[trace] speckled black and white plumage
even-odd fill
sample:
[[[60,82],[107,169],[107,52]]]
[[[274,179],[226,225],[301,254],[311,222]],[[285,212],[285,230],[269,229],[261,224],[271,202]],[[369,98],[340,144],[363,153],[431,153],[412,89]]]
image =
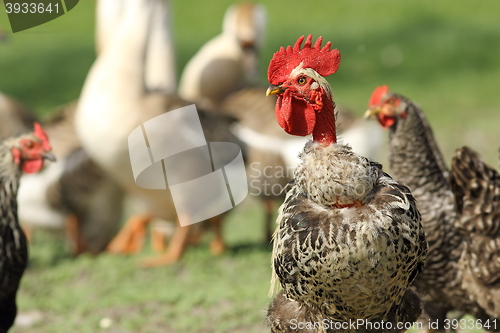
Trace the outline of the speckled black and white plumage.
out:
[[[414,284],[421,293],[425,293],[426,311],[433,321],[437,319],[444,325],[444,320],[447,312],[457,308],[465,296],[460,290],[460,277],[456,265],[462,252],[462,237],[453,224],[457,216],[454,204],[454,198],[448,183],[448,171],[443,158],[436,144],[431,128],[422,111],[415,103],[401,95],[393,94],[406,105],[406,118],[398,118],[395,125],[390,127],[389,154],[390,168],[393,176],[408,186],[416,198],[429,245],[429,251],[425,269],[417,278]]]
[[[388,93],[389,97],[400,101],[395,113],[395,123],[389,127],[390,134],[389,147],[389,159],[392,176],[409,187],[417,202],[418,209],[422,215],[422,221],[429,246],[429,252],[425,268],[422,273],[417,276],[414,285],[420,293],[424,295],[424,308],[426,317],[434,322],[439,321],[439,332],[445,332],[444,326],[447,312],[459,310],[462,314],[469,313],[483,320],[489,319],[483,308],[470,299],[468,288],[462,288],[463,276],[458,264],[465,248],[463,234],[455,223],[460,217],[455,206],[455,198],[449,183],[449,171],[437,145],[431,128],[419,106],[409,99],[401,95],[393,93]]]
[[[17,209],[17,194],[19,186],[19,181],[22,173],[19,165],[15,164],[10,150],[19,140],[19,138],[9,138],[0,143],[0,332],[7,332],[12,325],[17,313],[16,296],[20,281],[26,267],[28,259],[27,239],[18,222]]]
[[[457,150],[453,159],[450,175],[450,181],[456,200],[460,218],[456,220],[456,225],[464,235],[464,251],[458,263],[459,269],[463,277],[462,288],[467,290],[470,299],[476,302],[493,318],[500,318],[500,174],[485,163],[478,154],[468,147],[464,147]]]
[[[420,298],[407,291],[410,283],[423,268],[427,251],[427,245],[414,199],[407,187],[395,181],[381,169],[381,165],[353,153],[350,147],[334,143],[325,147],[319,143],[308,142],[301,155],[302,163],[296,171],[294,181],[279,212],[278,227],[274,235],[273,266],[275,273],[274,280],[279,279],[285,298],[308,308],[307,316],[320,321],[326,318],[338,321],[364,319],[375,322],[391,320],[400,321],[414,321],[421,314]],[[268,321],[271,327],[282,318],[279,305],[274,313],[271,306]],[[272,332],[295,332],[277,329]],[[350,207],[338,208],[338,204]]]

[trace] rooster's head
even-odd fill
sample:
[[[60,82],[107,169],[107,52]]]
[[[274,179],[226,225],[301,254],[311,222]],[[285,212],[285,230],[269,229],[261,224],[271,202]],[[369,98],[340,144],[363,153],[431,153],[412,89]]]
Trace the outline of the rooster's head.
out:
[[[267,95],[278,94],[278,99],[276,105],[276,117],[279,125],[289,134],[303,136],[313,133],[313,140],[323,141],[321,137],[327,137],[326,142],[336,142],[335,129],[333,96],[330,85],[324,77],[335,73],[340,63],[340,52],[336,49],[331,50],[331,41],[322,47],[322,37],[318,38],[312,46],[312,35],[308,35],[303,47],[301,47],[305,37],[300,37],[293,47],[282,48],[273,56],[268,69],[268,79],[271,84],[267,91]],[[319,124],[318,115],[323,112],[328,119],[324,124]],[[320,126],[327,126],[326,130]],[[333,118],[333,124],[330,123]]]
[[[398,95],[390,92],[387,85],[384,85],[376,88],[372,94],[369,103],[369,109],[365,112],[365,117],[375,117],[385,129],[393,127],[397,123],[398,119],[404,119],[407,115],[407,103]]]
[[[34,132],[20,136],[16,140],[11,149],[13,161],[22,168],[23,172],[28,173],[34,173],[39,171],[43,166],[45,158],[55,162],[55,157],[52,152],[48,137],[46,133],[38,123],[34,123]]]

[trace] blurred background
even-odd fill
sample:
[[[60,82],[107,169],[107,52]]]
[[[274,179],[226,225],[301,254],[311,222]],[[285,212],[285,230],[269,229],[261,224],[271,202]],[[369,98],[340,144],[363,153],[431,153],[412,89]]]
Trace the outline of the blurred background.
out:
[[[451,160],[455,148],[467,145],[479,152],[490,165],[497,166],[500,141],[500,3],[496,0],[470,1],[466,0],[416,1],[382,0],[318,1],[310,2],[290,0],[263,2],[268,12],[268,23],[260,59],[259,79],[265,85],[267,65],[273,54],[281,46],[293,44],[300,35],[322,36],[341,52],[342,60],[338,72],[329,77],[337,103],[348,106],[361,118],[366,109],[369,97],[375,87],[383,84],[417,102],[424,109],[447,161]],[[270,246],[263,241],[263,210],[252,196],[231,212],[224,229],[224,236],[229,246],[228,251],[217,258],[209,254],[207,241],[195,248],[190,248],[180,262],[167,267],[145,270],[137,268],[138,259],[151,254],[148,246],[139,256],[123,257],[104,254],[94,257],[84,255],[74,259],[56,234],[39,232],[30,250],[31,262],[22,282],[18,298],[21,320],[11,332],[184,332],[268,332],[264,322],[270,276]],[[28,105],[43,119],[57,107],[77,99],[89,69],[95,59],[94,24],[95,0],[81,0],[77,7],[62,17],[30,30],[12,34],[3,7],[0,11],[0,23],[3,33],[0,43],[0,91]],[[224,12],[234,2],[223,0],[205,1],[197,0],[185,1],[173,0],[171,4],[178,77],[188,61],[206,41],[220,33]],[[386,155],[379,158],[386,164]]]

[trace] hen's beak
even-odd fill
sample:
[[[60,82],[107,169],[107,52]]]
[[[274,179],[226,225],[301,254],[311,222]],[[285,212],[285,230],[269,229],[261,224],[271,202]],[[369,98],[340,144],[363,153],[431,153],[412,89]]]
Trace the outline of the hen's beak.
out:
[[[267,90],[266,92],[266,96],[278,94],[282,93],[287,89],[283,87],[278,85],[279,86],[274,85],[270,85]]]
[[[46,151],[48,152],[45,152],[39,155],[44,159],[46,159],[50,161],[55,162],[56,160],[56,156],[50,151]]]
[[[377,106],[369,109],[365,112],[364,117],[366,119],[370,118],[374,118],[379,115],[382,111],[382,108]]]

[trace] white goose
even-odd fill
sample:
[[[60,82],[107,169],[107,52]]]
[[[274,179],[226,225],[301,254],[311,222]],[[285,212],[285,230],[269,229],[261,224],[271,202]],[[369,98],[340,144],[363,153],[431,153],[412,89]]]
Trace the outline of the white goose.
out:
[[[158,3],[149,6],[155,6],[151,18],[151,25],[148,37],[144,71],[144,81],[146,90],[151,91],[157,90],[169,93],[174,93],[176,88],[175,77],[175,57],[172,46],[172,37],[170,33],[170,20],[168,8],[168,2],[163,3],[159,0]],[[105,48],[114,40],[114,35],[119,29],[126,13],[125,12],[130,0],[98,0],[96,6],[96,50],[98,54],[102,53]]]
[[[207,42],[188,62],[181,76],[179,87],[179,93],[181,97],[198,105],[212,109],[218,106],[228,94],[242,88],[249,83],[255,83],[258,79],[258,54],[263,42],[267,16],[264,6],[247,2],[231,5],[227,10],[224,17],[222,33]],[[213,77],[217,77],[217,85],[213,81]]]
[[[157,191],[140,188],[135,184],[130,163],[128,144],[128,137],[131,132],[146,121],[171,110],[188,105],[172,93],[175,89],[174,59],[168,11],[168,1],[158,0],[129,0],[122,3],[123,7],[116,30],[103,39],[109,38],[91,69],[88,75],[82,91],[76,117],[76,127],[85,149],[96,162],[113,177],[130,193],[142,199],[147,208],[146,212],[133,217],[110,246],[110,251],[123,252],[134,252],[138,250],[144,227],[154,216],[170,222],[178,219],[171,196],[168,191]],[[158,258],[148,261],[145,265],[154,265],[167,264],[180,258],[186,244],[190,227],[177,227],[166,254]],[[227,123],[221,122],[213,117],[201,117],[202,124],[209,122],[218,123],[210,127],[212,131],[220,136],[227,132]],[[223,245],[219,219],[214,218],[213,223],[216,227],[216,236],[211,246],[216,253],[222,251]],[[163,128],[166,132],[176,129],[172,123],[173,128]],[[205,131],[205,135],[210,139],[210,134]],[[187,131],[184,135],[189,139]],[[102,2],[115,0],[100,0]]]

